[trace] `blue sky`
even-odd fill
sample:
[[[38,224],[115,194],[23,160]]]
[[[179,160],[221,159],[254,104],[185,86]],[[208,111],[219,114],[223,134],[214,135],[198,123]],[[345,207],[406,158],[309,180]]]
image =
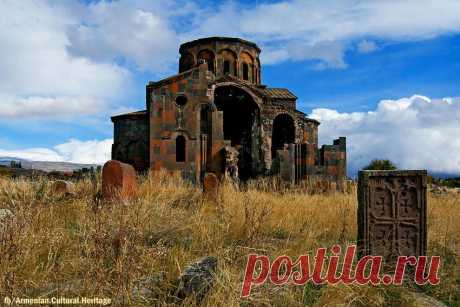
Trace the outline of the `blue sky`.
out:
[[[1,11],[8,12],[0,23],[0,144],[0,155],[14,155],[32,159],[103,163],[109,156],[113,130],[110,115],[145,108],[145,85],[150,80],[158,80],[176,73],[179,44],[192,39],[213,35],[242,37],[256,42],[262,49],[263,83],[273,87],[287,87],[298,96],[298,108],[321,121],[320,140],[326,143],[339,136],[348,136],[350,169],[352,173],[372,158],[391,158],[404,168],[428,168],[433,171],[456,174],[460,173],[460,141],[455,141],[460,132],[460,4],[456,1],[415,0],[374,2],[364,1],[343,2],[338,0],[314,1],[223,1],[137,0],[133,1],[7,1],[0,4]],[[427,151],[422,155],[416,154],[421,145]]]

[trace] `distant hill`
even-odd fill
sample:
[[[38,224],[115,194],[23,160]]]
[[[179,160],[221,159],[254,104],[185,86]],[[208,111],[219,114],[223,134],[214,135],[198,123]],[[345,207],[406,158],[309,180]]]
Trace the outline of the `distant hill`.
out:
[[[13,161],[20,162],[23,169],[29,169],[47,171],[45,172],[58,171],[62,172],[67,171],[73,171],[78,170],[84,168],[89,168],[93,167],[96,168],[99,164],[85,164],[65,162],[36,161],[27,160],[15,157],[0,157],[0,165],[10,166],[12,160]]]

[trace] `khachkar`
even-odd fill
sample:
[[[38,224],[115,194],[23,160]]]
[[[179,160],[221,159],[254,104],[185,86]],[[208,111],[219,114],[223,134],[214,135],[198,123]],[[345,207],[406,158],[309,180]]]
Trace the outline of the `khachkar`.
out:
[[[361,255],[381,255],[387,263],[392,262],[399,256],[418,256],[426,254],[427,239],[426,232],[426,193],[427,172],[423,170],[410,170],[406,171],[360,171],[358,189],[358,249]]]

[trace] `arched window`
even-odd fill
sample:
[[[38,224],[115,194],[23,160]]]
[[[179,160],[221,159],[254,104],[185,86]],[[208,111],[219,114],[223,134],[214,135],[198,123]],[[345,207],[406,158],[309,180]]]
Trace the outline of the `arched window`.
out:
[[[224,75],[230,74],[230,61],[226,60],[225,60],[223,64],[224,65],[223,70]]]
[[[184,136],[180,135],[176,137],[176,162],[185,162],[186,154],[186,140]]]
[[[212,51],[208,50],[203,50],[198,53],[198,59],[202,59],[206,61],[208,66],[208,70],[214,73],[214,61],[215,59],[214,54]]]
[[[236,76],[237,72],[237,66],[236,68],[237,62],[237,56],[235,52],[229,49],[225,49],[220,51],[220,56],[223,60],[222,73],[224,75],[231,75]]]
[[[246,52],[241,52],[239,58],[240,62],[244,64],[241,67],[241,75],[242,79],[246,80],[251,81],[255,78],[253,78],[253,73],[252,68],[254,65],[254,59],[250,53]]]
[[[276,151],[283,148],[285,144],[295,143],[295,126],[293,118],[289,115],[285,114],[281,114],[277,116],[273,120],[272,143],[272,160],[276,155]]]
[[[249,80],[249,68],[247,63],[243,63],[243,67],[242,65],[243,71],[243,79],[245,80]]]

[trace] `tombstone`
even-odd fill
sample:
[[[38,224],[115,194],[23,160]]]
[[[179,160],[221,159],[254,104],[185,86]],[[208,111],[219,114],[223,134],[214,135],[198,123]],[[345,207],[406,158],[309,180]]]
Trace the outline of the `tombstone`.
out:
[[[418,256],[426,254],[427,239],[426,232],[426,206],[427,174],[426,170],[411,170],[407,171],[359,171],[358,194],[358,248],[360,255],[382,255],[387,263],[393,263],[399,255],[409,256]]]
[[[217,201],[218,197],[219,183],[217,176],[213,173],[206,173],[204,177],[203,184],[203,191],[205,198],[213,201]]]
[[[136,195],[138,185],[136,179],[136,173],[134,169],[131,165],[123,163],[119,161],[115,160],[110,160],[103,165],[102,172],[102,194],[104,198],[109,199],[119,198],[125,199],[130,198]]]
[[[296,166],[295,161],[295,144],[285,144],[284,149],[280,149],[275,152],[277,152],[277,156],[279,160],[279,173],[282,180],[293,185],[295,182]]]
[[[353,180],[346,180],[345,184],[346,188],[346,192],[347,194],[351,194],[355,192],[352,191],[354,191],[355,183]]]
[[[328,192],[332,194],[336,193],[338,188],[337,187],[337,182],[334,181],[330,182],[330,183]]]
[[[225,154],[225,168],[224,177],[226,181],[234,184],[237,185],[239,181],[239,177],[238,162],[239,151],[234,147],[229,146],[225,146],[224,148]]]
[[[75,195],[75,185],[71,182],[63,180],[57,180],[53,182],[52,187],[54,192],[58,194],[73,195]]]

